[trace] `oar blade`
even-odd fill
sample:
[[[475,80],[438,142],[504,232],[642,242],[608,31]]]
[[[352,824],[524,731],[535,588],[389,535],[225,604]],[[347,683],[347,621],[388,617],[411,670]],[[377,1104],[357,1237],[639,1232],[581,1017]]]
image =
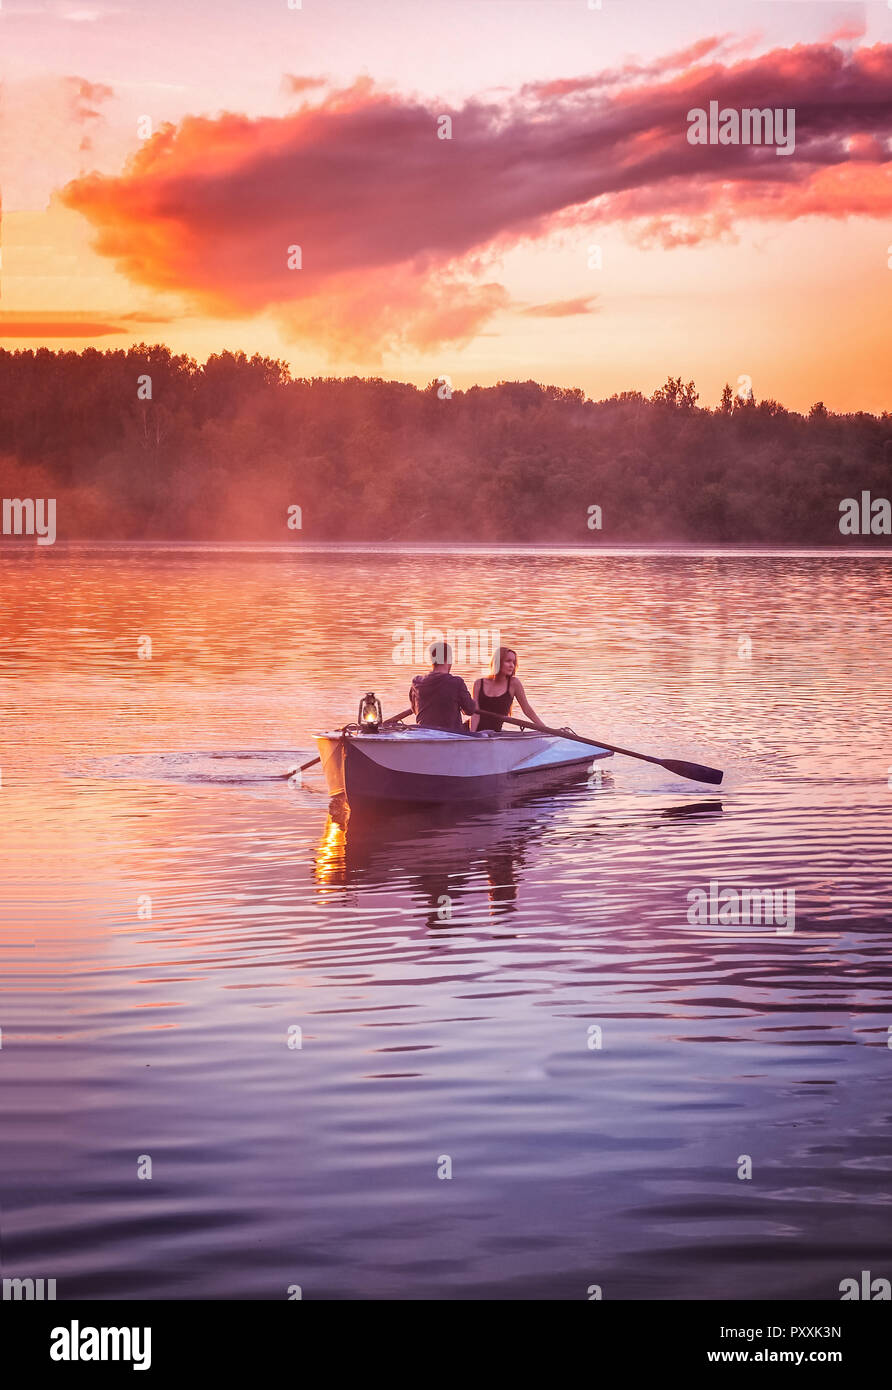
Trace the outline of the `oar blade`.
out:
[[[662,759],[661,765],[678,776],[694,781],[698,781],[714,785],[720,785],[723,780],[723,771],[704,765],[688,761],[671,759]]]

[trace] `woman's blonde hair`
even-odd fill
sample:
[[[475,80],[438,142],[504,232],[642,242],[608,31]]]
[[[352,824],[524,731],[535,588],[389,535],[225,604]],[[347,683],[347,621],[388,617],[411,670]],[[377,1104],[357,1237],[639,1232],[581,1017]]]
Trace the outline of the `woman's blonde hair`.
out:
[[[488,672],[486,678],[492,681],[498,679],[505,654],[512,653],[515,658],[515,675],[517,671],[518,662],[516,649],[506,646],[499,646],[494,651]]]

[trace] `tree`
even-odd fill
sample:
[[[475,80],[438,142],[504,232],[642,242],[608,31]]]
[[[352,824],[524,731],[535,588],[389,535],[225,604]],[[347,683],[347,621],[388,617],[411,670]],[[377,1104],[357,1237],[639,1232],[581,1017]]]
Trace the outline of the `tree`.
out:
[[[590,540],[586,524],[592,505],[602,508],[605,534],[617,541],[764,541],[838,544],[838,499],[865,491],[889,497],[892,458],[892,412],[832,414],[818,401],[806,418],[766,398],[757,406],[726,388],[716,409],[698,408],[694,383],[671,377],[650,400],[635,390],[594,402],[577,389],[523,381],[456,391],[445,404],[436,381],[424,389],[381,378],[291,378],[277,359],[221,351],[201,365],[158,344],[141,343],[125,351],[0,351],[0,445],[7,496],[60,498],[60,537],[264,539],[293,542],[284,525],[289,506],[301,507],[305,539],[552,541],[574,545]],[[152,396],[136,395],[141,375],[152,377]]]
[[[663,387],[655,391],[651,399],[654,403],[663,404],[682,409],[693,409],[699,397],[693,381],[684,384],[680,378],[673,378],[669,376]]]

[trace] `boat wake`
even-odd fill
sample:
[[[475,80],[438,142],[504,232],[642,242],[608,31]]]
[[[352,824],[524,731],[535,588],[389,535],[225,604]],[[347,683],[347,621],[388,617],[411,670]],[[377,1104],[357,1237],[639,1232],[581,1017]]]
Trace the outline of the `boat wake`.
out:
[[[74,775],[116,780],[147,780],[185,783],[194,785],[243,786],[285,781],[290,770],[307,756],[292,749],[280,750],[220,750],[121,755],[83,762],[76,768]]]

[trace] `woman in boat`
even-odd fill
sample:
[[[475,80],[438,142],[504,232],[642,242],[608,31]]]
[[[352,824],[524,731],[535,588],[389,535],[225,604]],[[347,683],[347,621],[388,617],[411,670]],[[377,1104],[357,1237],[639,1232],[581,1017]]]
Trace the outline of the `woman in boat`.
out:
[[[495,650],[488,675],[475,681],[473,689],[473,696],[478,705],[480,713],[473,715],[469,725],[470,732],[501,731],[503,718],[511,715],[513,703],[516,698],[527,718],[539,729],[547,728],[528,702],[523,686],[516,674],[517,666],[517,654],[515,650],[501,645]]]

